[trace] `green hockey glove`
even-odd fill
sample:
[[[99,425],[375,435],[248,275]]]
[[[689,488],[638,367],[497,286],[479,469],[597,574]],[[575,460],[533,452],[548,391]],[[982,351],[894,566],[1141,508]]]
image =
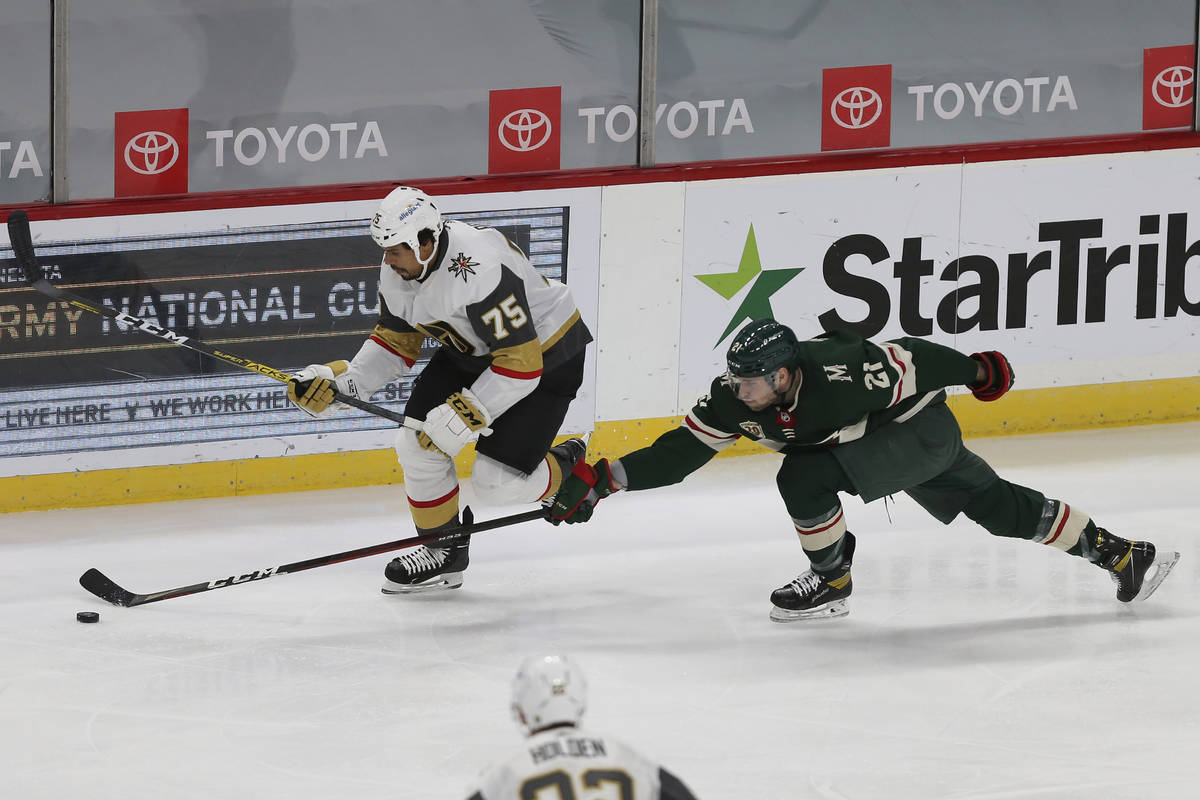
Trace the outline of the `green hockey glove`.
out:
[[[968,385],[975,397],[982,401],[995,401],[1005,394],[1014,384],[1015,378],[1012,368],[1006,357],[997,351],[986,351],[972,354],[971,358],[983,367],[984,376],[982,380]]]
[[[550,507],[550,521],[556,525],[564,521],[570,524],[585,522],[591,518],[596,503],[613,493],[617,488],[607,459],[601,459],[591,466],[582,460],[576,463],[571,473],[565,478]]]

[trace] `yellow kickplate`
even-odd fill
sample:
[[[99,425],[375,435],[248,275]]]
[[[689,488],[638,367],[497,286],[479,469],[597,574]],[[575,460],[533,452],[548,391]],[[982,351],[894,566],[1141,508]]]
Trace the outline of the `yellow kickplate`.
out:
[[[391,449],[271,458],[260,458],[164,466],[128,468],[0,478],[0,513],[335,488],[400,483],[404,478]],[[956,395],[948,400],[967,438],[1196,420],[1200,418],[1200,377],[1017,391],[1013,391],[994,403],[981,403],[969,395]],[[649,419],[598,423],[589,444],[588,459],[614,458],[652,443],[658,436],[680,424],[680,416]],[[743,438],[719,455],[730,456],[763,452],[761,447]],[[470,446],[456,460],[460,477],[468,475],[475,454]]]

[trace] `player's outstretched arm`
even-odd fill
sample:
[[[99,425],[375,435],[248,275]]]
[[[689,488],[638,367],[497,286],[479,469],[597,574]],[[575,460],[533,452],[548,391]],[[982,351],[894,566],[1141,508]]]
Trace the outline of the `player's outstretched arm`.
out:
[[[996,350],[971,354],[971,358],[977,362],[978,366],[975,382],[967,384],[976,398],[982,401],[995,401],[1009,391],[1016,380],[1011,365],[1005,356]]]
[[[624,485],[613,475],[613,467],[607,459],[601,459],[591,465],[582,460],[577,463],[570,474],[566,476],[550,508],[550,521],[556,525],[564,521],[570,524],[588,521],[591,517],[595,506],[600,500],[621,489]]]
[[[710,461],[717,452],[737,439],[739,434],[726,432],[720,427],[706,421],[710,415],[707,410],[708,396],[702,398],[681,425],[659,436],[651,445],[626,454],[611,463],[604,458],[590,465],[585,462],[577,463],[572,474],[566,476],[549,510],[549,520],[554,524],[584,522],[589,520],[598,501],[621,489],[640,490],[656,488],[677,483]]]

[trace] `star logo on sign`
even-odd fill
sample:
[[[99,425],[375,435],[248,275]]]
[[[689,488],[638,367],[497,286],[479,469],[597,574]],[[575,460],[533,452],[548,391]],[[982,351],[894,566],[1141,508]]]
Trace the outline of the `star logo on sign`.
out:
[[[794,268],[762,269],[753,226],[750,225],[737,272],[699,275],[695,277],[727,300],[731,300],[749,284],[750,288],[715,345],[714,349],[731,333],[745,322],[766,318],[775,318],[769,298],[802,271],[804,267]]]
[[[448,271],[452,274],[461,277],[466,283],[468,274],[472,275],[476,274],[473,267],[479,266],[478,262],[472,261],[470,257],[466,256],[461,251],[458,255],[450,260],[447,266]]]

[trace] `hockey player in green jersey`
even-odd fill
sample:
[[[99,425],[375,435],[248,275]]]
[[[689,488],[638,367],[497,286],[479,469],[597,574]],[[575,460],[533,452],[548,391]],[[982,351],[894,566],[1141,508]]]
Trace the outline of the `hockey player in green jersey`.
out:
[[[1160,552],[1150,542],[1125,540],[1098,526],[1080,509],[999,477],[987,463],[965,447],[958,423],[945,402],[947,386],[966,385],[979,400],[996,401],[1013,386],[1013,372],[1005,356],[994,351],[966,355],[937,343],[906,337],[876,344],[848,331],[831,331],[802,343],[788,327],[768,318],[749,323],[735,336],[727,355],[727,372],[715,379],[681,424],[648,446],[613,461],[578,462],[552,502],[551,522],[586,522],[599,500],[619,490],[643,490],[677,483],[742,436],[783,454],[777,486],[810,562],[810,569],[772,593],[771,620],[782,622],[847,615],[856,538],[847,528],[838,493],[856,494],[866,503],[902,490],[945,525],[961,512],[994,535],[1030,540],[1084,558],[1109,572],[1117,583],[1117,599],[1124,602],[1147,599],[1172,569],[1180,554]]]

